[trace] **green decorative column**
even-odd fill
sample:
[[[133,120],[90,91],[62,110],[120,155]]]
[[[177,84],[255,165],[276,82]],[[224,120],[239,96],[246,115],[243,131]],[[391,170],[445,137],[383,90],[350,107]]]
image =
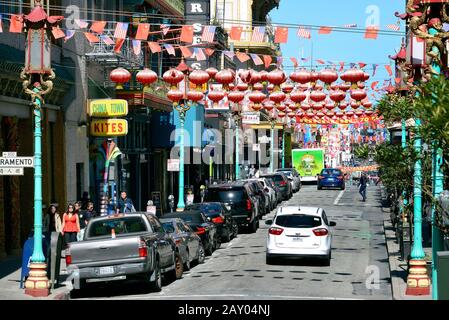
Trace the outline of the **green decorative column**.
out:
[[[238,115],[235,116],[236,128],[236,141],[235,146],[236,144],[235,159],[235,164],[236,180],[239,180],[240,178],[240,116]]]
[[[175,105],[175,109],[179,112],[180,124],[180,158],[179,179],[178,200],[177,211],[180,212],[184,211],[185,207],[184,192],[184,185],[185,179],[184,181],[185,165],[185,136],[184,132],[185,124],[185,119],[187,111],[190,109],[190,105],[186,103],[186,104]]]
[[[284,170],[285,166],[285,126],[283,129],[282,151],[282,167]]]
[[[270,172],[273,173],[275,169],[274,163],[275,161],[275,152],[274,147],[275,149],[275,125],[276,123],[274,119],[272,119],[271,121],[270,119],[271,129],[271,155],[270,168]]]
[[[406,139],[407,135],[406,130],[406,120],[404,119],[402,119],[402,137],[401,141],[402,143],[402,147],[405,151],[406,147]],[[403,206],[401,207],[402,213],[404,209],[407,206],[408,202],[406,191],[404,189],[403,194]]]

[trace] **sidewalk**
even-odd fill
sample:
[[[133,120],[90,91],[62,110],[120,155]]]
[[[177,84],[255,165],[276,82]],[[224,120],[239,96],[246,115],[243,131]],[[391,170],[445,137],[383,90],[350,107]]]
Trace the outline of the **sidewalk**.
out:
[[[65,286],[63,285],[60,287],[55,286],[55,289],[50,291],[50,296],[43,298],[36,298],[25,294],[25,289],[20,289],[21,266],[22,262],[20,257],[9,257],[4,260],[0,261],[0,300],[65,300],[67,296],[66,294],[67,290]],[[61,275],[61,279],[65,276]],[[63,267],[61,262],[61,269]]]
[[[405,294],[407,286],[407,277],[408,273],[407,268],[407,261],[400,260],[400,251],[399,244],[397,241],[394,229],[390,219],[390,213],[389,208],[382,208],[382,212],[384,216],[384,227],[388,253],[389,257],[390,272],[393,296],[393,300],[432,300],[432,295],[424,296],[406,296]],[[424,248],[424,251],[431,256],[431,248]],[[381,190],[383,200],[383,186]]]

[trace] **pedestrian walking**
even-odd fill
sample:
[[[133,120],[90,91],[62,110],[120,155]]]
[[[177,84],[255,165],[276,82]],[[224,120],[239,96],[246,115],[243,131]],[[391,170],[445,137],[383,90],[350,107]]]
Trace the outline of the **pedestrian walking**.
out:
[[[83,211],[81,211],[79,215],[80,227],[80,231],[78,234],[78,241],[82,241],[84,237],[85,230],[88,224],[91,219],[97,216],[96,212],[94,210],[94,206],[93,202],[89,201],[87,204],[87,210]]]
[[[136,211],[136,210],[131,199],[127,197],[127,193],[126,191],[122,191],[121,193],[121,197],[118,201],[118,205],[117,208],[118,212],[123,213],[137,212]]]
[[[62,223],[61,218],[59,214],[55,205],[50,205],[43,219],[43,232],[49,239],[52,232],[56,232],[61,233],[62,231]]]
[[[251,179],[255,177],[256,170],[254,165],[251,165],[251,167],[249,171],[249,178]]]
[[[80,232],[79,216],[75,213],[75,207],[73,204],[69,204],[66,211],[63,216],[62,227],[62,234],[64,238],[66,244],[77,241],[77,233]]]
[[[366,201],[366,197],[367,181],[367,177],[365,173],[363,173],[360,178],[359,185],[359,192],[363,199],[363,203],[364,202]]]

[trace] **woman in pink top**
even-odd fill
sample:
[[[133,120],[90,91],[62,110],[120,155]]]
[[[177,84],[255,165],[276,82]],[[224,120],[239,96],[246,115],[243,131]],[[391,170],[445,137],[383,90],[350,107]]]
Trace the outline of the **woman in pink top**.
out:
[[[62,234],[64,238],[66,244],[77,241],[77,233],[80,232],[79,218],[78,215],[74,212],[74,208],[75,209],[73,204],[69,204],[67,210],[67,212],[63,214],[62,230]]]

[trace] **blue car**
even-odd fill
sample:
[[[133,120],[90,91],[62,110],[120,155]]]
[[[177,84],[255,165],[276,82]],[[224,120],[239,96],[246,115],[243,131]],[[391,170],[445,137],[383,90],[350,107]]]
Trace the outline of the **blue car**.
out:
[[[318,177],[318,181],[317,188],[318,190],[322,190],[324,188],[338,188],[342,190],[346,189],[345,188],[345,177],[343,173],[340,169],[323,169]]]

